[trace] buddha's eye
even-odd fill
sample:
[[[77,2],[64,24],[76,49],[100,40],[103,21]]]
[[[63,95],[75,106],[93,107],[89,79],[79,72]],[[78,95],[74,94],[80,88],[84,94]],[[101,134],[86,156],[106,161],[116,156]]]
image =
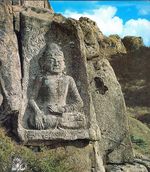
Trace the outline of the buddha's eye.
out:
[[[54,61],[56,60],[51,58],[48,62],[52,63],[56,62]]]

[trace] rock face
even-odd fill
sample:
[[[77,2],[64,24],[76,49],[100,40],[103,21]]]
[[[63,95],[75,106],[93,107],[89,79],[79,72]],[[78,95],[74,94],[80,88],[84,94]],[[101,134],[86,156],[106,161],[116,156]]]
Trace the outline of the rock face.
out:
[[[106,38],[100,33],[98,38],[96,34],[94,36],[94,29],[89,29],[89,25],[90,21],[86,18],[83,18],[78,21],[81,21],[81,28],[83,28],[83,22],[84,26],[83,32],[88,30],[89,34],[88,42],[88,46],[94,48],[94,53],[92,53],[92,50],[90,51],[87,50],[88,48],[86,44],[86,38],[84,35],[85,44],[86,58],[88,59],[87,64],[87,69],[89,84],[89,88],[92,98],[92,100],[96,114],[96,119],[101,130],[102,138],[100,141],[101,153],[103,152],[107,157],[107,161],[113,163],[117,162],[118,164],[123,162],[132,160],[133,154],[131,150],[131,146],[129,137],[128,124],[128,120],[126,115],[126,111],[125,104],[120,85],[119,84],[114,73],[114,72],[109,63],[105,58],[106,56],[102,55],[101,47],[100,45],[98,50],[97,46]],[[125,48],[122,43],[118,44],[116,40],[116,45],[122,45],[123,48],[119,50],[126,53]],[[114,37],[121,42],[122,39]]]
[[[51,10],[51,8],[47,0],[44,0],[37,3],[36,0],[28,0],[30,1],[22,0],[10,0],[12,5],[19,5],[23,6],[23,5],[27,6],[31,6],[43,8],[50,8]]]
[[[118,54],[122,54],[126,53],[126,49],[121,39],[118,35],[111,35],[108,37],[104,37],[103,39],[99,40],[100,49],[100,53],[104,55],[103,56],[107,57],[108,58],[112,56],[113,55]]]
[[[2,32],[1,50],[3,54],[0,58],[2,62],[1,80],[2,94],[1,99],[5,103],[10,104],[11,110],[16,110],[19,112],[18,116],[17,133],[21,141],[26,145],[39,146],[40,144],[51,145],[59,142],[60,148],[65,141],[65,147],[69,148],[70,144],[74,147],[76,140],[78,141],[78,146],[82,155],[85,149],[85,163],[82,165],[85,172],[101,172],[105,171],[102,160],[103,158],[106,162],[115,163],[122,163],[132,161],[133,157],[132,148],[130,142],[128,128],[128,122],[126,114],[125,103],[120,86],[111,67],[102,50],[102,40],[106,39],[97,27],[96,23],[87,18],[80,18],[79,21],[61,16],[56,14],[50,9],[33,7],[31,2],[23,7],[16,8],[16,6],[13,7],[15,18],[14,27],[13,24],[12,15],[8,15],[2,16],[2,22],[6,21],[10,21],[12,28],[10,37],[8,37],[7,27],[0,25]],[[124,51],[124,46],[120,43],[115,45],[116,51]],[[19,51],[14,31],[16,32],[19,44]],[[76,156],[76,161],[79,162],[82,156]],[[2,4],[1,10],[7,10],[6,6]],[[111,38],[111,45],[115,38],[120,41],[119,37]],[[12,1],[14,4],[21,3]],[[84,146],[81,148],[82,142]],[[6,64],[4,68],[3,63]]]
[[[107,153],[108,161],[112,163],[118,162],[119,163],[123,162],[128,161],[132,158],[132,153],[130,149],[127,148],[131,148],[130,141],[128,137],[128,123],[126,115],[125,103],[123,97],[119,83],[118,83],[112,68],[111,67],[109,63],[106,59],[101,59],[101,60],[94,62],[88,62],[89,68],[90,78],[93,78],[93,81],[91,83],[91,91],[94,105],[97,116],[97,120],[102,134],[102,139],[100,143],[100,147],[102,148],[102,151],[107,151]],[[96,67],[99,66],[99,68]]]
[[[0,26],[1,30],[0,31],[0,64],[1,62],[0,77],[1,93],[3,96],[3,100],[1,108],[1,114],[5,114],[10,113],[13,111],[20,111],[21,93],[21,71],[19,55],[17,39],[13,29],[13,20],[11,12],[8,7],[1,3],[0,8],[1,15],[0,22]]]

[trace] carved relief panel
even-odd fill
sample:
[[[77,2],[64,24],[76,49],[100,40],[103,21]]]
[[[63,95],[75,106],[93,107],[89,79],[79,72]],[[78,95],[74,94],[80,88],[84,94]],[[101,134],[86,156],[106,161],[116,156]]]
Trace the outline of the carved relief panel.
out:
[[[40,141],[59,140],[64,140],[89,139],[89,108],[88,104],[89,98],[85,88],[86,76],[86,72],[84,66],[84,59],[76,56],[81,54],[77,47],[73,46],[72,40],[76,40],[77,38],[67,35],[65,38],[62,34],[63,32],[59,30],[61,28],[54,21],[52,22],[50,18],[47,20],[42,20],[34,19],[34,23],[32,23],[32,17],[26,12],[22,12],[22,26],[25,30],[22,30],[22,55],[24,60],[23,65],[24,70],[23,85],[23,98],[22,107],[18,123],[18,133],[21,140],[28,142]],[[67,32],[63,34],[69,34]]]

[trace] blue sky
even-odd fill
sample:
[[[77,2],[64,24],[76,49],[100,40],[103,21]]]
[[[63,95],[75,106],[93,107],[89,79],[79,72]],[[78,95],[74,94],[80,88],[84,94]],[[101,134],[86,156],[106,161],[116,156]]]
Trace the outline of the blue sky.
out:
[[[107,36],[111,34],[117,34],[121,37],[123,37],[127,35],[140,36],[143,38],[145,45],[150,46],[150,1],[96,1],[64,1],[58,0],[60,1],[52,1],[50,2],[52,7],[56,13],[60,13],[65,16],[67,17],[71,17],[77,19],[79,19],[79,17],[84,16],[88,17],[95,21],[102,32]]]

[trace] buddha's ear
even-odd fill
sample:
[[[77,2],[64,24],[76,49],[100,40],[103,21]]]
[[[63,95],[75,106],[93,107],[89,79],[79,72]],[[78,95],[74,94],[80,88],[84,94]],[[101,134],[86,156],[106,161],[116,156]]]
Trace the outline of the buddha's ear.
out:
[[[67,72],[66,67],[65,67],[63,71],[63,75],[64,73],[66,75]]]
[[[65,74],[67,73],[66,69],[66,65],[64,63],[64,68],[62,73]]]

